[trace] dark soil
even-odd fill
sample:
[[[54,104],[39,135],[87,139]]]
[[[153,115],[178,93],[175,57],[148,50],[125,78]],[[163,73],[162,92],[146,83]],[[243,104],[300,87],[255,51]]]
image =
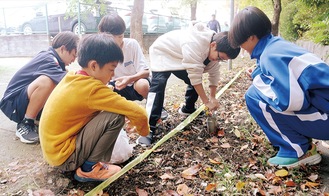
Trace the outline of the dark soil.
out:
[[[275,151],[269,143],[263,133],[250,116],[245,105],[244,93],[252,82],[243,72],[238,78],[218,99],[221,105],[217,112],[217,128],[216,135],[210,134],[207,130],[205,115],[200,115],[178,133],[161,145],[144,160],[108,186],[103,191],[103,195],[132,195],[221,195],[324,195],[322,180],[319,176],[319,166],[306,167],[290,170],[288,174],[282,176],[274,174],[280,169],[271,167],[266,164],[267,159],[275,155]],[[61,173],[57,170],[50,167],[40,159],[34,169],[29,166],[36,185],[29,191],[41,195],[47,193],[57,195],[84,195],[101,183],[79,183],[73,179],[73,173]],[[167,120],[162,122],[161,131],[157,137],[157,141],[182,122],[186,118],[179,115],[177,111],[180,104],[184,102],[185,85],[178,82],[167,86],[165,106],[170,115]],[[219,90],[227,83],[242,69],[252,65],[250,60],[238,59],[233,62],[233,70],[227,70],[227,65],[223,63]],[[134,156],[128,162],[132,160],[147,149],[140,146],[135,146]],[[14,182],[8,180],[2,184],[15,186],[19,182],[19,178]],[[131,142],[134,143],[138,135],[130,134]],[[4,177],[4,172],[16,175],[12,170],[1,171]],[[16,193],[18,195],[26,195],[26,189]],[[8,193],[4,195],[15,195]]]

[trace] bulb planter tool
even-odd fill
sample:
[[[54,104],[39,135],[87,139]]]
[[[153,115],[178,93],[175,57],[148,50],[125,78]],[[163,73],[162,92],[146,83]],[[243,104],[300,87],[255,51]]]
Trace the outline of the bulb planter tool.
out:
[[[217,134],[218,127],[217,126],[217,119],[216,117],[217,111],[213,112],[210,112],[207,108],[206,113],[206,117],[207,115],[206,121],[207,131],[209,135],[213,136]]]

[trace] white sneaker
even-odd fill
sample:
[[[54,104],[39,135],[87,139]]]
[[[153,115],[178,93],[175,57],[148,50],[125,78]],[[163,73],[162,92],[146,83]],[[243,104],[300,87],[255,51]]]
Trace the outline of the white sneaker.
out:
[[[321,145],[322,143],[322,146],[329,149],[329,140],[322,140]]]
[[[144,147],[148,147],[151,146],[152,142],[153,144],[153,135],[151,131],[147,136],[141,136],[136,140],[136,144],[140,145]]]
[[[169,115],[167,111],[163,108],[161,114],[161,120],[163,120],[163,121],[167,119]]]

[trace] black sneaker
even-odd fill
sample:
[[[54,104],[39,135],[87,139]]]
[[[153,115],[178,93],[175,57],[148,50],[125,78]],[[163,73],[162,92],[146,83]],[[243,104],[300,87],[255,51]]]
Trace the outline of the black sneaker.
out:
[[[136,141],[136,143],[142,146],[146,147],[150,146],[153,142],[153,135],[152,130],[148,135],[144,137],[145,136],[140,136]]]
[[[21,142],[31,144],[39,142],[39,137],[37,132],[36,131],[34,123],[34,120],[30,119],[25,119],[24,117],[23,121],[22,121],[17,125],[16,136],[19,137]]]
[[[183,106],[179,108],[178,113],[185,116],[188,116],[193,113],[198,109],[194,108],[191,110],[187,110],[184,104]],[[206,113],[203,111],[201,111],[199,115],[200,116],[204,115]]]

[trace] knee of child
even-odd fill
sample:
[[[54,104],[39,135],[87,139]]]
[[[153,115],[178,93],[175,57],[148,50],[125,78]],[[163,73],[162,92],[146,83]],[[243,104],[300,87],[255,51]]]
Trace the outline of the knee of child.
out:
[[[38,77],[35,81],[39,87],[45,87],[43,88],[53,89],[56,85],[52,79],[47,76],[43,75],[42,75]]]
[[[256,101],[254,100],[259,100],[255,97],[258,97],[256,90],[254,86],[250,86],[248,90],[246,91],[245,96],[246,103],[247,105],[254,104],[252,103]]]

